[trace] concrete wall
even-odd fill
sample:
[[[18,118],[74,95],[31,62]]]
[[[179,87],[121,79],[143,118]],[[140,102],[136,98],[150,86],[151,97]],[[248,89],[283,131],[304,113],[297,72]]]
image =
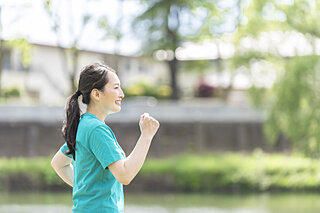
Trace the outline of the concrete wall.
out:
[[[288,142],[281,138],[274,147],[270,147],[266,142],[263,135],[262,127],[263,121],[260,119],[253,119],[256,115],[238,109],[239,112],[231,114],[237,110],[233,109],[228,112],[224,107],[223,112],[217,108],[188,108],[181,106],[171,105],[152,107],[148,108],[144,107],[139,110],[139,106],[131,104],[124,112],[113,115],[107,120],[108,124],[113,130],[120,144],[128,156],[135,145],[140,133],[138,123],[139,116],[145,111],[149,112],[160,120],[161,125],[158,133],[155,137],[148,156],[159,157],[174,155],[184,152],[200,153],[204,152],[237,151],[251,151],[257,148],[261,148],[267,151],[284,151],[290,149]],[[0,113],[0,156],[12,157],[23,156],[27,157],[38,156],[46,156],[54,154],[64,142],[60,130],[62,125],[63,115],[63,108],[39,108],[23,109],[18,108],[2,109]],[[186,113],[188,110],[194,114]],[[198,116],[203,114],[203,118]],[[206,113],[206,110],[212,109]],[[166,113],[160,113],[165,110]]]

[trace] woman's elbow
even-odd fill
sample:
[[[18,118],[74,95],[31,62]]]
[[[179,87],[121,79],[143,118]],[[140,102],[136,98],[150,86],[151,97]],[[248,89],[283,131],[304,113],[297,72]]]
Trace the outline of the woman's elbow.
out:
[[[71,159],[64,155],[63,155],[61,151],[58,151],[52,159],[51,162],[51,166],[56,170],[64,167],[70,164],[71,164]]]
[[[54,158],[50,161],[52,162],[50,163],[52,168],[56,171],[60,168],[64,167],[63,166],[60,161],[56,158]]]
[[[118,181],[122,184],[125,185],[129,185],[131,182],[131,180],[127,179],[129,180],[124,180]]]
[[[116,179],[119,182],[124,185],[129,185],[132,180],[133,179],[126,168],[124,160],[119,160],[109,165],[108,167],[113,175]]]
[[[129,185],[131,183],[132,179],[128,178],[130,177],[123,176],[121,177],[116,178],[118,182],[119,182],[124,185]]]
[[[53,169],[56,170],[57,166],[57,163],[55,159],[54,158],[52,159],[50,164]]]

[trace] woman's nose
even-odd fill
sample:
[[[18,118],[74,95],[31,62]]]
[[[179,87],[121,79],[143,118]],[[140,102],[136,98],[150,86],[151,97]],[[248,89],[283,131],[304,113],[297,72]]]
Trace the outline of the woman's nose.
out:
[[[121,90],[120,97],[123,98],[125,97],[125,95],[122,89]]]

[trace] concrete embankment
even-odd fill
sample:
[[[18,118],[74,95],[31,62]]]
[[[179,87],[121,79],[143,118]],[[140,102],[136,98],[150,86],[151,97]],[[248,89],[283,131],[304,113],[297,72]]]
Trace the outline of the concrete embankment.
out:
[[[267,151],[282,151],[289,148],[287,141],[281,139],[273,148],[268,145],[264,137],[262,127],[265,117],[263,112],[254,110],[248,107],[242,107],[228,106],[220,103],[204,102],[199,102],[195,101],[191,103],[175,102],[158,102],[153,99],[144,99],[141,101],[128,101],[123,103],[121,112],[108,116],[106,122],[113,130],[120,144],[128,155],[132,150],[140,134],[138,123],[140,115],[145,112],[149,113],[160,121],[161,125],[159,131],[155,137],[148,156],[157,157],[168,156],[183,152],[199,153],[209,151],[219,152],[222,151],[251,151],[257,148],[261,148]],[[44,107],[40,106],[34,107],[4,106],[0,108],[0,157],[10,157],[21,156],[25,157],[44,156],[52,155],[64,142],[60,131],[64,117],[64,111],[63,107]]]

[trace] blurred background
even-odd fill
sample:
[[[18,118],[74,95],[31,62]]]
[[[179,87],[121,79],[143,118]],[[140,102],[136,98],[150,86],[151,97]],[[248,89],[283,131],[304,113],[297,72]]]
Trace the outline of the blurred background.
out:
[[[123,102],[121,112],[108,116],[106,122],[114,131],[120,144],[129,156],[139,136],[138,120],[141,113],[148,112],[160,121],[161,127],[152,144],[145,165],[132,183],[125,187],[125,213],[132,213],[210,213],[240,212],[245,213],[312,213],[320,210],[320,161],[319,157],[320,141],[320,49],[319,2],[312,0],[112,0],[105,1],[98,0],[1,0],[0,5],[0,213],[58,212],[64,213],[71,212],[72,201],[71,188],[61,181],[50,166],[51,158],[64,142],[61,133],[65,104],[68,96],[76,91],[80,71],[83,66],[99,61],[105,63],[116,70],[126,96]]]

